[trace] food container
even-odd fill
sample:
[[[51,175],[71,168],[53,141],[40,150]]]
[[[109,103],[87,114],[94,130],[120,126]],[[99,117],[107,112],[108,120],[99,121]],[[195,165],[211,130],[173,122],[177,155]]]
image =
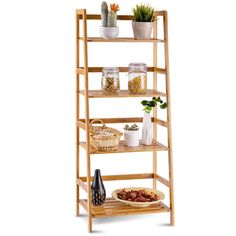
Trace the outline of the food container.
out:
[[[110,152],[108,151],[113,151],[117,150],[120,140],[121,136],[124,134],[118,130],[115,129],[110,127],[107,127],[102,120],[95,119],[90,122],[90,145],[99,151]],[[103,126],[95,125],[93,124],[95,123],[99,123]]]
[[[129,78],[128,85],[129,93],[132,94],[145,94],[147,89],[147,67],[145,63],[130,63],[129,66]]]
[[[104,67],[102,71],[102,75],[101,88],[104,94],[118,94],[118,93],[120,90],[119,71],[119,68],[117,67]]]
[[[154,189],[139,187],[131,187],[127,188],[124,188],[115,190],[112,192],[112,196],[114,199],[118,201],[134,207],[146,207],[153,204],[156,204],[165,198],[165,195],[161,191]],[[123,192],[121,191],[143,191],[148,194],[151,195],[157,195],[158,199],[154,201],[150,201],[148,202],[146,201],[142,202],[138,201],[124,200],[119,198],[119,193]]]

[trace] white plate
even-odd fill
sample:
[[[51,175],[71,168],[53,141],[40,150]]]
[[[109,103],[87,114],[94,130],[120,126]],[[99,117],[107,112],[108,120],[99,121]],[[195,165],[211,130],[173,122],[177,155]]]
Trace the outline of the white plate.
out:
[[[158,203],[160,201],[164,199],[165,195],[160,191],[154,189],[141,187],[130,187],[128,188],[123,188],[115,190],[112,193],[112,197],[118,201],[122,202],[129,205],[136,207],[144,207],[148,206],[152,204]],[[118,198],[117,193],[119,193],[123,189],[127,191],[136,190],[146,190],[144,191],[150,194],[152,192],[158,195],[158,200],[157,201],[149,202],[135,202],[124,200]]]

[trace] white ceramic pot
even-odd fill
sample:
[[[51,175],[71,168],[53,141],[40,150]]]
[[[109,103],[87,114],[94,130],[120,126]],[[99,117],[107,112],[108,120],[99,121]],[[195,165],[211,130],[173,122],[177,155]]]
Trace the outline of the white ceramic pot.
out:
[[[130,130],[124,130],[124,141],[126,146],[139,146],[139,130],[134,131]]]
[[[132,21],[132,26],[135,40],[136,39],[150,39],[152,34],[153,24],[153,22],[138,22]]]
[[[151,114],[146,112],[144,112],[143,122],[142,133],[142,144],[146,145],[150,145],[152,144],[153,134],[151,118]]]
[[[119,33],[119,28],[117,27],[102,27],[101,25],[100,30],[100,34],[102,38],[107,39],[114,39],[118,37]]]

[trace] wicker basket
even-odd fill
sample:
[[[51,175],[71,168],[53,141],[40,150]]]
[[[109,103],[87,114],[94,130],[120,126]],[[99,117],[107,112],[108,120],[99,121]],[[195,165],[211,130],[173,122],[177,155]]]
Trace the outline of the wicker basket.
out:
[[[90,122],[90,145],[96,149],[100,151],[112,151],[117,150],[120,141],[120,137],[124,134],[119,131],[113,128],[107,127],[102,120],[95,119]],[[96,123],[94,122],[102,124],[102,126],[96,126],[92,124]]]

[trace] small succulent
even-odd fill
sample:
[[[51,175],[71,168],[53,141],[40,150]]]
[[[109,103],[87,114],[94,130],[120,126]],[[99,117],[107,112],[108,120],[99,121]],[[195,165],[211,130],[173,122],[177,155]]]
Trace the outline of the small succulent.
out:
[[[148,4],[144,4],[140,3],[142,4],[137,4],[132,10],[134,18],[134,21],[139,22],[151,22],[155,21],[155,14],[154,16],[155,9]]]
[[[104,1],[101,6],[101,14],[102,26],[105,27],[116,27],[117,25],[117,13],[120,9],[118,4],[112,3],[114,4],[110,4],[110,11],[108,10],[108,6],[106,2]]]
[[[144,100],[140,103],[144,106],[144,111],[148,113],[150,113],[155,106],[156,108],[158,101],[160,104],[160,108],[163,109],[167,108],[167,103],[162,101],[160,97],[153,97],[151,101]]]
[[[127,124],[126,124],[124,128],[124,130],[132,131],[136,131],[140,129],[139,128],[137,124],[134,124],[130,126]]]

